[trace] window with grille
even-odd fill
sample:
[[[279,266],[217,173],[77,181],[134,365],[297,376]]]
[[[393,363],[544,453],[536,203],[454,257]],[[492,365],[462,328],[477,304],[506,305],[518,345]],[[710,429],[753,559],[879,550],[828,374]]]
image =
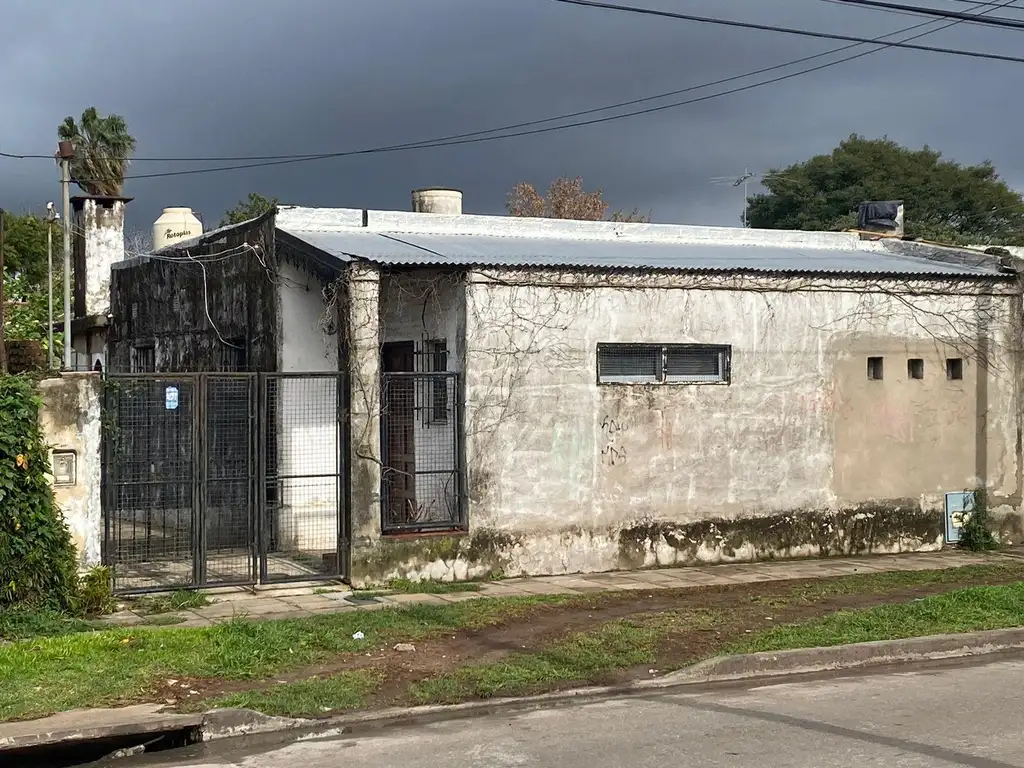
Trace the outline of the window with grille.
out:
[[[447,422],[449,401],[448,393],[449,379],[437,377],[430,381],[430,404],[428,412],[430,422],[435,423]],[[440,373],[448,371],[448,353],[446,340],[430,340],[424,343],[425,360],[427,371],[434,373]]]
[[[155,363],[155,344],[141,344],[133,347],[131,351],[130,369],[132,373],[154,373],[156,368]]]
[[[598,383],[636,383],[727,384],[730,380],[730,364],[731,350],[730,346],[708,345],[602,344],[597,348]]]

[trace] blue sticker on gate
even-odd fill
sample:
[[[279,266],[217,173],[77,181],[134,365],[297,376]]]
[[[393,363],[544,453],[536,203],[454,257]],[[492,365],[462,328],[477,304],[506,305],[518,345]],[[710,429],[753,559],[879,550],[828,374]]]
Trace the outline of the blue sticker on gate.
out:
[[[179,403],[179,391],[177,387],[170,386],[165,389],[165,408],[168,410],[177,410]]]

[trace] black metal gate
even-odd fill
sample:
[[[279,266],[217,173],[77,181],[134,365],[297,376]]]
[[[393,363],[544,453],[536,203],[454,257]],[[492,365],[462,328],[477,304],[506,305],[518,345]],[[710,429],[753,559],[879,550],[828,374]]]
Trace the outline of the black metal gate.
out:
[[[104,560],[113,570],[116,589],[119,593],[347,577],[346,508],[340,374],[331,373],[263,374],[198,373],[194,374],[108,374],[105,383],[103,497],[105,535]]]

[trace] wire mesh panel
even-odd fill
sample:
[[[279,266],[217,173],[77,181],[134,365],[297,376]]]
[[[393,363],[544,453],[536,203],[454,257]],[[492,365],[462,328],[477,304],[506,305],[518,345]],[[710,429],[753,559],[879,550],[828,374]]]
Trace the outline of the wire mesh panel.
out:
[[[107,380],[105,411],[104,489],[105,559],[113,568],[116,590],[125,591],[181,587],[195,583],[195,522],[197,511],[195,446],[197,407],[197,380],[193,377],[118,377]]]
[[[459,442],[458,374],[448,372],[387,372],[382,375],[382,403],[381,416],[382,438],[382,529],[385,533],[412,532],[428,530],[455,530],[463,527],[461,496],[461,468]]]
[[[247,583],[255,579],[255,549],[253,493],[256,479],[255,434],[257,389],[255,375],[213,375],[203,379],[204,427],[202,435],[202,487],[203,491],[200,581],[207,585]]]
[[[263,511],[261,522],[261,581],[291,581],[338,577],[342,569],[342,442],[339,375],[332,374],[267,374],[264,378],[262,398],[262,423],[260,453],[263,463]]]

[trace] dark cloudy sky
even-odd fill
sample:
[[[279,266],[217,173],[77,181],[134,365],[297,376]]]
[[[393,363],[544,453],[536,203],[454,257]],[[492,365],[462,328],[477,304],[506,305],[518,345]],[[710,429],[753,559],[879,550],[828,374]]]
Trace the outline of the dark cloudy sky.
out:
[[[138,139],[138,158],[301,154],[352,150],[431,138],[543,118],[704,83],[838,47],[841,43],[561,5],[543,0],[38,0],[3,0],[0,16],[0,152],[52,153],[57,123],[89,106],[123,115]],[[990,159],[1012,186],[1024,187],[1021,134],[1023,65],[889,49],[847,64],[740,94],[606,124],[496,142],[180,177],[128,180],[132,225],[145,228],[165,205],[190,205],[214,224],[225,208],[252,191],[305,205],[408,209],[408,191],[417,186],[448,185],[464,189],[466,212],[501,213],[508,187],[523,178],[542,186],[559,175],[582,175],[588,186],[602,186],[613,207],[650,209],[656,221],[736,225],[741,211],[741,193],[708,179],[784,165],[830,149],[847,134],[886,135],[910,146],[928,144],[963,163]],[[620,0],[650,7],[871,37],[922,22],[920,18],[839,5],[821,0]],[[16,211],[42,210],[47,200],[59,200],[58,176],[52,160],[0,160],[0,206]],[[1024,55],[1024,32],[961,24],[918,41],[933,45]],[[203,163],[139,161],[129,171],[138,174],[202,167]],[[972,10],[975,6],[953,0],[903,0],[953,10]],[[1023,8],[997,12],[1024,19]]]

